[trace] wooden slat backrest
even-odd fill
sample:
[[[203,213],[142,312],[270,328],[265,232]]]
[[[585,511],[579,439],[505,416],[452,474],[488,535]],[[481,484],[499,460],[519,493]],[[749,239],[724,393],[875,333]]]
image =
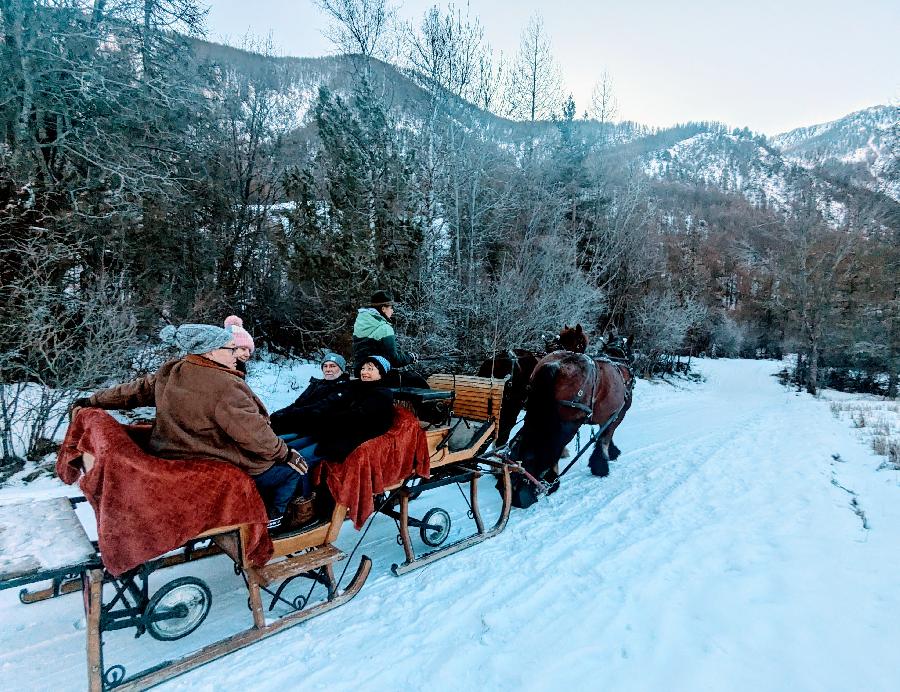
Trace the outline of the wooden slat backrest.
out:
[[[428,383],[431,388],[455,392],[453,407],[454,415],[472,420],[483,421],[499,418],[505,380],[472,376],[444,374],[436,374],[428,377]]]

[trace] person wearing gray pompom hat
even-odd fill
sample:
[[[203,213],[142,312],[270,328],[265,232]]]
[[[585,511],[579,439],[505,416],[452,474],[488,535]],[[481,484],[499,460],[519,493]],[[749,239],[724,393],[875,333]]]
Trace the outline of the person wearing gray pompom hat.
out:
[[[244,375],[236,369],[236,347],[232,330],[205,324],[186,324],[178,327],[170,326],[161,331],[161,340],[187,354],[163,364],[157,372],[129,383],[103,390],[75,403],[77,407],[88,406],[109,409],[131,409],[144,406],[156,406],[156,416],[148,446],[149,453],[168,459],[215,459],[236,465],[253,478],[269,513],[271,528],[277,526],[301,479],[308,469],[306,462],[272,431],[266,408],[244,381]]]

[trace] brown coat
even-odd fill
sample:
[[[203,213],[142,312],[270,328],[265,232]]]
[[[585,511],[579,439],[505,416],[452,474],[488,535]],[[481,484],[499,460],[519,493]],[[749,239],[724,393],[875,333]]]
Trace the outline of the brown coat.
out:
[[[129,409],[142,406],[156,406],[156,420],[151,434],[149,451],[155,455],[171,459],[216,459],[236,465],[251,475],[258,475],[289,454],[286,445],[272,430],[265,407],[244,381],[242,374],[200,356],[190,355],[184,358],[167,362],[156,373],[137,380],[95,393],[90,398],[92,405],[106,409]]]

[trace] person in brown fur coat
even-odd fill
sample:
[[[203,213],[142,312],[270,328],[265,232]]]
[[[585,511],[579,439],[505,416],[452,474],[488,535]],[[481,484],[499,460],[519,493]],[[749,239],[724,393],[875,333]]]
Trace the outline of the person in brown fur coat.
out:
[[[186,324],[179,327],[166,327],[160,335],[163,341],[180,349],[186,356],[164,363],[157,372],[131,382],[100,391],[74,403],[73,408],[88,406],[109,409],[130,409],[142,406],[156,406],[156,415],[148,451],[157,456],[172,459],[214,459],[237,466],[253,478],[267,507],[273,529],[277,527],[302,475],[308,471],[305,461],[272,431],[266,408],[245,382],[243,373],[236,369],[236,347],[232,330],[210,325]]]

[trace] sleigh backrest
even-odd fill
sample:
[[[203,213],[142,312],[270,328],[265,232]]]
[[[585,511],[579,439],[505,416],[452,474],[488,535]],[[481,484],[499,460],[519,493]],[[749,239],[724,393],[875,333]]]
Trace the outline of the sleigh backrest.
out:
[[[496,420],[499,418],[505,381],[501,379],[447,374],[435,374],[428,378],[428,383],[431,388],[454,392],[453,407],[453,415],[471,420],[482,421]]]

